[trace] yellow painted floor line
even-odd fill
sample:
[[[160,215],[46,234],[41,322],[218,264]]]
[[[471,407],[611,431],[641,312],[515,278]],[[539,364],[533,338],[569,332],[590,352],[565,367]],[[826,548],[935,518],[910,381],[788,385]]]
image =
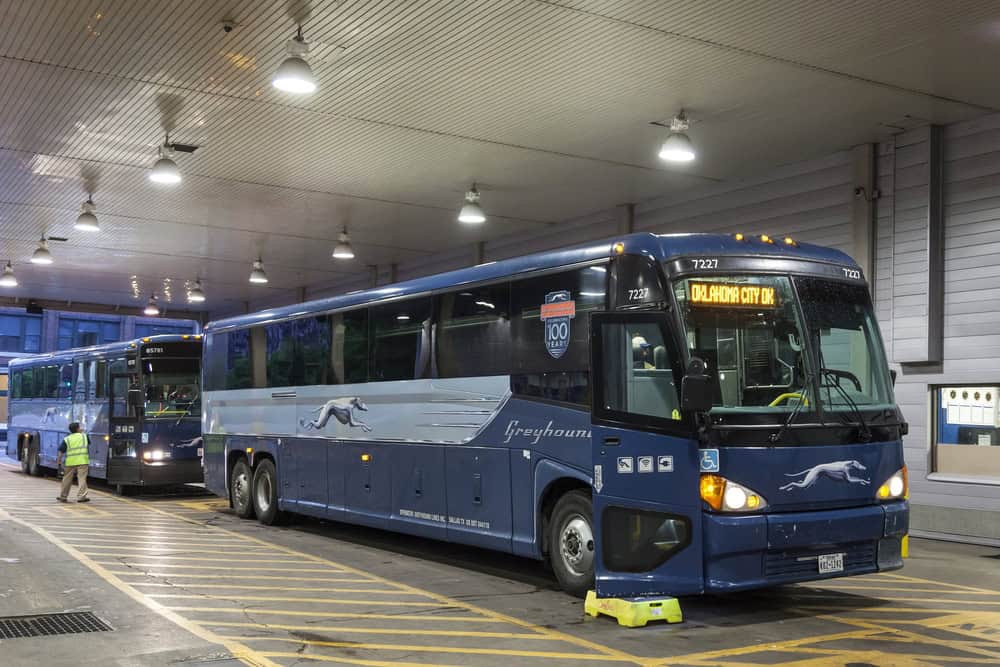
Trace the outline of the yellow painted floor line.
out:
[[[232,555],[235,550],[226,550],[191,548],[184,546],[171,547],[161,546],[117,546],[86,544],[74,544],[77,548],[91,550],[97,549],[108,555],[118,555],[114,552],[148,551],[165,552],[177,552],[199,554]],[[260,548],[256,551],[247,551],[240,548],[240,553],[247,553],[253,555],[277,555],[273,551]],[[177,557],[175,553],[156,554],[148,553],[141,554],[127,554],[122,557],[139,555],[145,557]],[[285,560],[268,562],[289,562]]]
[[[185,589],[220,589],[231,590],[235,589],[244,590],[273,590],[303,592],[320,592],[382,594],[417,596],[422,594],[395,590],[384,590],[360,588],[314,587],[299,587],[231,584],[211,584],[189,583],[180,584],[153,582],[129,582],[134,586],[147,586],[152,587],[175,588],[181,586]]]
[[[284,552],[310,561],[314,563],[327,565],[344,572],[370,576],[374,579],[394,587],[419,593],[436,600],[447,606],[457,606],[473,613],[483,615],[497,621],[526,628],[544,635],[560,639],[568,643],[632,662],[642,663],[644,659],[578,636],[544,627],[519,618],[495,612],[464,601],[456,600],[412,586],[373,575],[369,573],[310,554],[267,542],[258,538],[220,527],[214,529],[225,534],[242,537],[249,542],[277,548]],[[156,512],[169,517],[173,516],[168,511],[148,506],[147,511]],[[198,520],[181,517],[175,517],[193,525],[204,526]],[[143,506],[136,501],[125,498],[115,498],[121,502]]]
[[[428,622],[446,622],[497,623],[497,620],[483,616],[448,616],[419,614],[409,615],[314,611],[288,610],[277,610],[253,608],[237,608],[225,607],[221,608],[201,607],[175,607],[171,606],[166,608],[173,611],[245,614],[329,618],[377,619],[384,620],[406,620]],[[209,623],[211,622],[199,619],[198,623]],[[413,631],[419,632],[420,628]]]
[[[209,574],[192,574],[177,572],[117,571],[113,571],[118,576],[134,576],[160,578],[169,578],[174,581],[178,580],[198,578],[217,579],[254,580],[303,581],[350,583],[382,583],[371,579],[359,578],[313,577],[295,577],[253,574],[239,575]],[[121,565],[119,562],[111,565]]]
[[[37,526],[17,517],[11,517],[10,520],[36,533],[87,567],[103,580],[129,597],[205,641],[225,647],[233,656],[248,665],[259,667],[279,667],[279,665],[268,658],[254,651],[246,645],[234,640],[228,640],[173,612],[163,605],[136,590],[111,574],[104,568],[73,547],[45,529]]]
[[[414,629],[368,628],[360,627],[305,625],[273,624],[263,624],[239,622],[203,621],[200,623],[207,627],[222,627],[264,629],[275,629],[297,631],[324,632],[354,633],[388,635],[404,635],[411,636],[415,634],[433,636],[489,638],[512,639],[524,639],[542,641],[561,641],[535,633],[524,633],[477,631]]]
[[[294,658],[298,661],[305,659],[310,660],[343,664],[360,665],[364,667],[455,667],[455,665],[449,665],[433,663],[416,663],[412,662],[369,660],[357,658],[328,656],[315,654],[300,654],[296,652],[270,652],[263,654],[269,657],[280,658]]]
[[[829,586],[823,583],[822,590],[834,591],[845,590],[883,590],[891,592],[909,592],[932,593],[942,593],[947,592],[942,588],[927,588],[907,587],[903,585],[892,586],[840,584]],[[962,591],[972,595],[989,595],[1000,596],[1000,591],[978,590]],[[816,584],[812,584],[809,588],[813,588]]]
[[[203,546],[214,547],[227,546],[234,547],[238,546],[243,547],[238,540],[210,540],[195,538],[181,538],[145,535],[135,535],[127,537],[120,537],[110,538],[97,535],[106,535],[106,533],[97,533],[85,534],[80,531],[70,531],[70,535],[65,538],[67,542],[76,543],[91,543],[103,545],[127,545],[134,544],[138,541],[145,542],[154,542],[164,544],[175,544],[183,546]],[[254,550],[266,549],[266,547],[249,547]]]
[[[189,565],[165,563],[147,563],[133,562],[125,563],[121,561],[106,562],[98,561],[103,565],[121,566],[125,565],[133,567],[192,569],[205,570],[221,570],[230,571],[240,569],[235,565],[218,566],[200,565]],[[345,572],[347,571],[339,571],[326,568],[292,568],[270,567],[265,568],[253,567],[254,572],[268,571],[275,572],[317,572],[324,573]],[[111,556],[108,554],[98,554],[98,556]],[[217,558],[214,562],[218,562]]]
[[[258,563],[276,563],[299,564],[304,561],[293,559],[248,559],[228,558],[224,559],[214,558],[190,557],[179,555],[161,555],[134,553],[122,554],[94,553],[82,552],[89,556],[95,556],[121,558],[141,558],[174,559],[188,561],[219,562],[221,559],[230,564],[234,567],[245,564]]]
[[[600,661],[624,662],[635,663],[633,658],[613,658],[603,654],[572,652],[539,651],[518,649],[503,649],[403,644],[388,644],[326,641],[297,639],[292,637],[226,637],[234,641],[247,641],[255,643],[264,641],[290,643],[301,645],[335,648],[349,648],[353,650],[384,650],[432,653],[518,657],[543,658],[550,660]]]
[[[885,575],[901,580],[952,588],[969,592],[974,591],[989,593],[997,593],[997,591],[982,588],[944,582],[940,582],[891,573]]]
[[[460,608],[452,605],[443,605],[439,601],[433,600],[426,602],[378,600],[321,598],[238,595],[239,601],[266,602],[285,602],[319,604],[371,606],[429,607],[437,609],[446,608]],[[156,599],[194,599],[232,601],[234,596],[175,594],[149,594],[149,597]]]
[[[995,606],[1000,605],[1000,599],[996,600],[973,600],[951,599],[932,597],[908,597],[906,598],[896,598],[891,600],[891,602],[926,602],[934,604],[939,604],[944,603],[962,605],[991,605]],[[845,608],[852,609],[857,606],[855,600],[836,598],[832,598],[828,595],[816,594],[808,594],[806,595],[796,594],[789,597],[811,600],[812,601],[823,599],[831,606],[841,606]],[[886,610],[892,610],[896,608],[889,605],[883,605],[878,608]]]

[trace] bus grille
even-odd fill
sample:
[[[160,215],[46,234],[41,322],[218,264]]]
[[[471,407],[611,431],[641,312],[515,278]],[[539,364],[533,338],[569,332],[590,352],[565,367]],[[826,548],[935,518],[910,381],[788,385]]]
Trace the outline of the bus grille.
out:
[[[765,556],[765,577],[778,577],[818,575],[818,556],[824,554],[845,553],[843,574],[874,569],[876,565],[877,553],[877,542],[873,541],[860,542],[832,545],[818,548],[768,551]]]

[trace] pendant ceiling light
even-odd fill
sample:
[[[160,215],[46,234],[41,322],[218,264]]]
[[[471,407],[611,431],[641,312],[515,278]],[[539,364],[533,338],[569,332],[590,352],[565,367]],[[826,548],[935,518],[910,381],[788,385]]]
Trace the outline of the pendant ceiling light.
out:
[[[670,122],[670,133],[663,144],[659,153],[659,158],[673,162],[689,162],[694,160],[696,156],[693,144],[685,132],[689,126],[689,122],[685,112],[681,110]]]
[[[157,301],[155,294],[151,294],[150,298],[146,306],[143,311],[144,314],[148,316],[156,316],[160,315],[160,310],[158,306]]]
[[[268,283],[268,279],[263,267],[262,259],[259,256],[258,259],[253,262],[253,268],[249,278],[249,282],[257,284],[264,284]]]
[[[188,301],[192,303],[205,303],[206,297],[201,285],[200,278],[196,280],[194,285],[188,293]]]
[[[303,40],[301,25],[299,25],[295,37],[286,44],[288,56],[277,69],[272,79],[272,85],[277,89],[295,94],[306,94],[314,92],[317,87],[316,80],[310,67],[304,58],[309,50],[309,45]]]
[[[332,256],[338,259],[353,259],[355,254],[351,245],[348,230],[347,232],[346,226],[339,235],[338,242],[333,251]]]
[[[94,213],[95,206],[90,195],[82,205],[82,211],[79,215],[74,226],[75,230],[94,232],[100,231],[98,219]]]
[[[48,248],[48,240],[43,236],[40,241],[38,247],[34,252],[30,260],[32,263],[42,265],[51,265],[54,261],[51,253]]]
[[[480,194],[474,182],[471,187],[466,193],[465,198],[465,202],[460,211],[458,218],[460,222],[468,224],[480,224],[485,222],[486,217],[484,212],[479,204],[480,200]]]
[[[6,264],[0,277],[0,287],[17,287],[18,283],[13,270],[11,262],[9,260]]]
[[[172,185],[180,183],[182,179],[181,173],[172,158],[175,153],[173,146],[169,140],[169,135],[166,135],[164,144],[158,148],[158,159],[156,160],[149,173],[149,180],[158,184]]]

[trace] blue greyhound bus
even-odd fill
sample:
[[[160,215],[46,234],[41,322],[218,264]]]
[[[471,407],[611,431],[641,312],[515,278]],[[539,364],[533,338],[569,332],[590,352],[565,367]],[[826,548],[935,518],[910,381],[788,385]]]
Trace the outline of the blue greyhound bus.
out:
[[[202,335],[159,335],[128,342],[120,342],[12,359],[9,365],[10,385],[8,455],[19,460],[24,473],[38,476],[44,468],[54,468],[59,444],[68,433],[68,424],[77,420],[90,438],[90,477],[107,480],[120,494],[141,486],[202,482],[203,477],[201,461],[201,411],[200,387]]]
[[[205,480],[210,491],[229,499],[238,515],[271,524],[288,511],[548,559],[563,589],[578,596],[594,586],[599,597],[729,591],[900,568],[908,510],[901,438],[908,429],[893,399],[892,383],[864,277],[858,265],[840,251],[766,237],[634,234],[609,242],[522,257],[211,323],[206,328],[204,387]]]

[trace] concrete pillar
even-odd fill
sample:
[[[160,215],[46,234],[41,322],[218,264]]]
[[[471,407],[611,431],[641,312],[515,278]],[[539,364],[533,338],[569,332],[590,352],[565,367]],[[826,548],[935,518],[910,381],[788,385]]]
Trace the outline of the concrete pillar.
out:
[[[851,216],[852,235],[853,241],[852,256],[861,267],[874,292],[876,233],[876,204],[878,197],[876,163],[876,144],[863,144],[852,148],[852,183],[854,196],[852,201]]]
[[[616,206],[617,220],[617,233],[620,235],[631,234],[634,230],[635,205],[631,203],[627,203]]]

